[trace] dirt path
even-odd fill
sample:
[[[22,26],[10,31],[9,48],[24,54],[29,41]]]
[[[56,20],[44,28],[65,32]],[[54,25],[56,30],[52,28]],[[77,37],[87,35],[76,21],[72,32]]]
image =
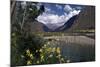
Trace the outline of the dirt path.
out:
[[[94,39],[86,37],[87,36],[53,36],[49,37],[44,37],[44,39],[53,39],[57,41],[63,41],[67,43],[73,43],[80,44],[84,44],[84,45],[86,44],[90,45],[94,45],[95,41]]]

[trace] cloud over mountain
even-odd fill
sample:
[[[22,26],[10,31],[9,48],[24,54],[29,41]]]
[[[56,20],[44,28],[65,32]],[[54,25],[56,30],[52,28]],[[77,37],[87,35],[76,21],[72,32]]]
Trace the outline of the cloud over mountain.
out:
[[[59,9],[62,9],[62,6],[61,6],[57,4],[56,3],[56,7]]]
[[[63,5],[65,6],[59,5],[56,4],[55,7],[48,7],[44,5],[45,9],[45,12],[44,12],[36,18],[36,20],[44,24],[50,29],[54,30],[63,25],[72,17],[79,14],[81,10],[77,10],[69,5]],[[62,8],[62,12],[56,10],[59,9],[61,10]],[[50,4],[49,3],[49,5],[50,5]],[[60,15],[59,16],[59,14],[60,14]]]

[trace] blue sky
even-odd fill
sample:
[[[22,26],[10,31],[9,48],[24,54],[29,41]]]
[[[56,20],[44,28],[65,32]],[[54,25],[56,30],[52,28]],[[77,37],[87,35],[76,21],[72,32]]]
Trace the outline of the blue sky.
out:
[[[54,30],[63,25],[72,17],[76,15],[77,15],[82,11],[83,7],[79,5],[75,5],[63,4],[59,4],[51,3],[53,4],[49,3],[39,3],[38,6],[43,5],[44,5],[45,11],[36,18],[36,20],[44,24],[50,29]]]
[[[63,26],[69,19],[70,21],[70,17],[71,18],[76,15],[77,15],[83,10],[84,6],[80,5],[75,5],[67,4],[63,4],[49,3],[36,3],[38,4],[33,3],[32,5],[34,5],[38,8],[36,9],[40,9],[40,6],[43,5],[44,5],[45,11],[36,18],[37,21],[44,24],[50,29],[54,30],[60,27],[61,26]],[[26,3],[25,1],[23,2],[22,3],[23,9],[25,7]]]

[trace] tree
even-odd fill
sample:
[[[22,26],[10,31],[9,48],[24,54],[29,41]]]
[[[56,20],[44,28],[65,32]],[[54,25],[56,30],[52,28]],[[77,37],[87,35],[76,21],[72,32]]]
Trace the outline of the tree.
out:
[[[11,27],[12,25],[11,30],[12,28],[11,32],[12,30],[11,35],[11,64],[12,66],[27,65],[37,64],[56,63],[60,63],[65,62],[65,59],[61,56],[60,52],[60,48],[52,48],[48,45],[52,45],[47,43],[49,43],[48,40],[45,40],[36,34],[32,34],[32,31],[31,33],[29,29],[28,32],[26,29],[31,27],[25,27],[23,26],[27,24],[25,23],[31,24],[29,23],[34,22],[36,17],[44,11],[44,6],[42,5],[41,4],[40,9],[37,9],[36,4],[38,3],[28,2],[24,3],[24,8],[23,5],[21,3],[23,2],[19,1],[15,3],[17,4],[16,5],[15,16],[13,20],[12,18],[10,19],[14,21],[12,22],[11,23]],[[34,4],[36,5],[31,5]]]
[[[11,17],[11,22],[12,20],[11,25],[12,26],[11,29],[12,29],[11,32],[11,59],[12,57],[11,61],[12,65],[21,65],[25,64],[23,65],[27,64],[27,60],[28,60],[27,56],[24,58],[27,58],[23,60],[22,57],[21,59],[21,55],[25,55],[23,56],[27,55],[25,53],[27,49],[28,51],[28,49],[34,52],[35,53],[34,51],[39,49],[43,46],[44,40],[43,40],[39,37],[35,35],[33,35],[29,30],[28,33],[25,29],[27,28],[24,28],[24,25],[26,22],[31,23],[29,22],[34,22],[35,18],[41,13],[44,12],[40,9],[38,10],[36,6],[37,3],[29,2],[24,3],[24,5],[22,5],[23,2],[19,1],[17,1],[16,4],[14,14],[14,18],[12,19]],[[36,57],[39,57],[39,53],[36,53]],[[34,4],[36,5],[31,5]],[[23,7],[24,6],[24,9]],[[42,7],[43,9],[43,6]],[[23,64],[22,62],[23,61]]]

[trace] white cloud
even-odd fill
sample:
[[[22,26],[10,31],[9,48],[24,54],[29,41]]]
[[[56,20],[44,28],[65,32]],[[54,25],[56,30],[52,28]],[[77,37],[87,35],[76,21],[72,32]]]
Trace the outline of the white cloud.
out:
[[[45,7],[45,13],[48,13],[51,14],[56,12],[47,7]]]
[[[77,6],[76,9],[81,10],[82,8],[83,7]]]
[[[41,5],[43,4],[41,3],[37,3],[36,6],[39,11]]]
[[[74,9],[68,5],[65,5],[64,9],[66,13],[67,11],[68,13]]]
[[[69,13],[63,12],[65,13],[59,16],[60,15],[56,14],[46,12],[47,11],[52,12],[53,11],[47,8],[44,8],[47,10],[44,12],[42,12],[44,13],[40,15],[36,18],[37,20],[38,21],[44,24],[50,29],[54,30],[63,25],[72,17],[79,14],[80,10],[78,10],[72,9],[68,4],[67,6],[66,4],[65,9],[69,8],[67,9],[70,10]]]
[[[66,20],[65,18],[67,18],[63,15],[59,16],[54,14],[43,13],[42,15],[38,16],[37,20],[40,22],[41,22],[47,26],[49,28],[53,30],[63,25]]]
[[[80,12],[80,10],[75,10],[71,11],[68,15],[69,18],[70,16],[70,18],[74,16],[79,14]]]
[[[56,4],[56,6],[58,9],[62,9],[62,6]]]
[[[46,7],[45,8],[45,12],[51,12],[51,9]]]
[[[21,2],[21,5],[23,9],[25,8],[26,4],[25,0],[24,2]]]
[[[39,4],[39,6],[43,4],[41,3],[37,3],[38,6]]]

